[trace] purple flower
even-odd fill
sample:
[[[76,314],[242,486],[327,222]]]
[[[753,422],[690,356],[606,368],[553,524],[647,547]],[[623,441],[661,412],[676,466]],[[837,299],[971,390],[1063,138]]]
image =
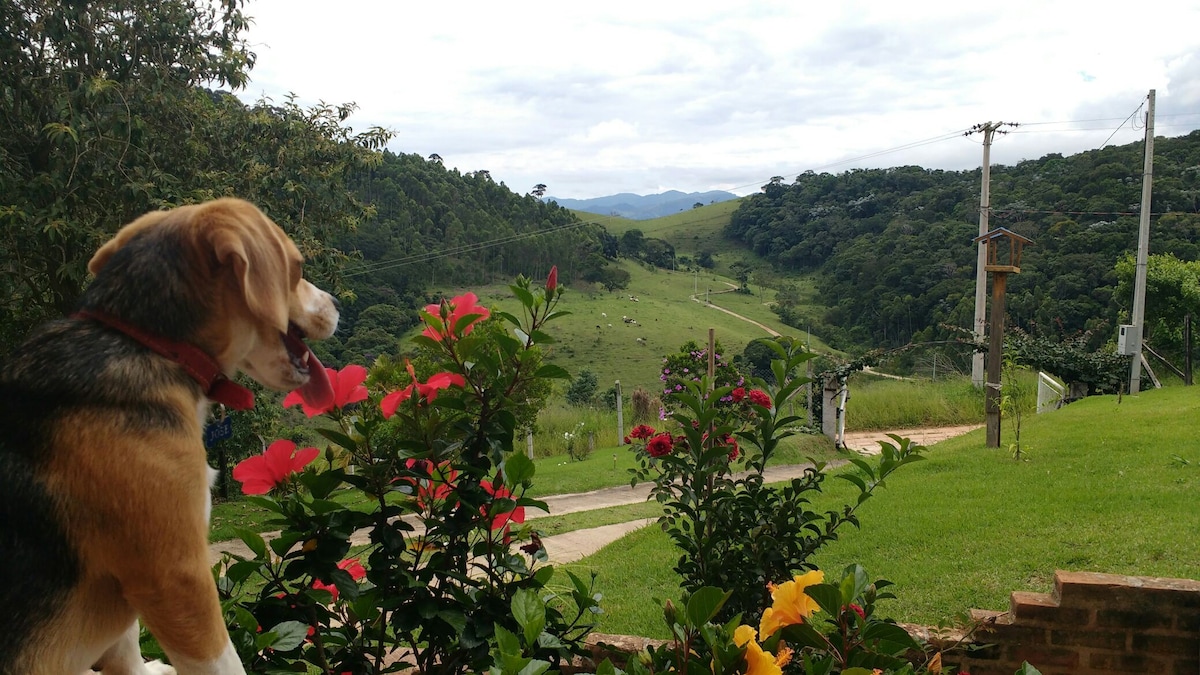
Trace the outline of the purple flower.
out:
[[[680,391],[683,389],[682,385],[678,384],[674,387],[675,392],[676,391]]]
[[[668,374],[669,375],[671,371],[670,370],[669,368],[665,368],[663,371],[664,374]]]
[[[684,368],[683,371],[684,373],[688,373],[690,372],[688,368]]]

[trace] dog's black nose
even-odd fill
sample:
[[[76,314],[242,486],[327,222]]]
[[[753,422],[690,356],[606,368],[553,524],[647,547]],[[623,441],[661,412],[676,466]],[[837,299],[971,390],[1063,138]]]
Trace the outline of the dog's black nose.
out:
[[[335,295],[330,295],[332,302],[333,306],[340,311],[341,307],[341,303]]]

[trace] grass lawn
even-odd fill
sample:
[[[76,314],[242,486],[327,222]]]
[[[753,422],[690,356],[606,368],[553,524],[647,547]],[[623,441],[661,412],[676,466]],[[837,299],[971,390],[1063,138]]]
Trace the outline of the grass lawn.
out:
[[[1007,423],[1002,430],[1003,449],[985,449],[983,430],[938,444],[927,458],[895,474],[882,491],[859,510],[863,529],[843,531],[841,540],[823,550],[815,560],[824,569],[835,570],[860,561],[872,576],[895,581],[898,598],[883,605],[883,613],[899,620],[934,624],[973,607],[1006,610],[1011,590],[1050,592],[1055,569],[1200,579],[1200,509],[1195,508],[1200,482],[1200,441],[1190,422],[1200,417],[1200,392],[1179,386],[1126,398],[1094,397],[1024,421],[1021,442],[1030,460],[1014,461],[1006,446],[1014,439]],[[598,630],[666,637],[658,608],[648,598],[677,597],[677,581],[670,570],[678,555],[658,528],[646,528],[571,566],[578,572],[598,571],[605,612]],[[841,481],[829,481],[830,490],[816,506],[827,507],[851,495]]]

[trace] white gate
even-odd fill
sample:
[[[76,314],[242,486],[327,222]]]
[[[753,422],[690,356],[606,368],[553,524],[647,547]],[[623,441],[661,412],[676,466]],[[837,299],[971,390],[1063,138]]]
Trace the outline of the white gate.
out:
[[[1037,413],[1041,413],[1047,410],[1055,410],[1062,407],[1066,385],[1047,373],[1039,371],[1038,376],[1037,405]]]

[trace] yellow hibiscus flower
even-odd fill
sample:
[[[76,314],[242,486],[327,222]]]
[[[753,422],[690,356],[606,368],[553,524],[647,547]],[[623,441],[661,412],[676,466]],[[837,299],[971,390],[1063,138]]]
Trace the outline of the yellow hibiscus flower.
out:
[[[778,655],[773,655],[763,650],[757,641],[757,633],[751,626],[743,625],[736,628],[733,637],[735,644],[746,647],[745,657],[747,666],[746,675],[782,675],[782,667],[790,663],[793,651],[785,646],[780,646]]]
[[[771,587],[773,606],[764,610],[758,634],[769,637],[785,626],[802,623],[820,608],[817,603],[803,592],[808,587],[822,583],[824,578],[823,572],[818,570],[801,575],[796,575],[793,580]]]

